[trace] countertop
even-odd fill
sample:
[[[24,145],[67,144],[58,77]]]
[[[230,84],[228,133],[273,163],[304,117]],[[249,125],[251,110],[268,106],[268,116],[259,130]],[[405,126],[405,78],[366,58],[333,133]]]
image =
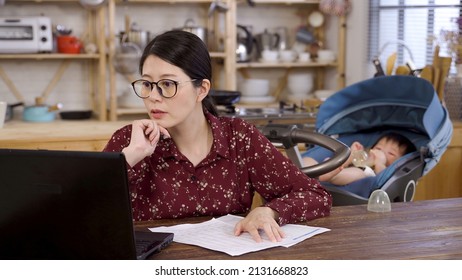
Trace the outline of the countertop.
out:
[[[129,121],[104,122],[95,120],[75,121],[61,120],[56,120],[52,122],[36,123],[20,121],[21,120],[11,120],[13,121],[6,122],[0,132],[0,143],[4,141],[13,141],[17,142],[24,141],[46,141],[47,139],[58,140],[76,140],[97,139],[104,139],[106,140],[118,129],[131,122]]]
[[[17,120],[6,122],[0,132],[0,148],[37,149],[66,150],[101,151],[114,132],[125,125],[130,123],[130,121],[125,121],[105,122],[94,120],[77,121],[61,120],[56,120],[52,122],[42,123],[30,123]]]

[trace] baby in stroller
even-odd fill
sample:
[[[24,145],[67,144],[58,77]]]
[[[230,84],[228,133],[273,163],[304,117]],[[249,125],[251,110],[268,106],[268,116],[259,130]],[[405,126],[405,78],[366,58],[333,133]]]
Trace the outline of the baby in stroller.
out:
[[[386,162],[386,168],[379,172],[376,168],[374,176],[365,176],[364,172],[359,172],[350,178],[351,183],[333,181],[341,178],[336,176],[325,175],[331,179],[322,178],[327,181],[321,183],[332,194],[334,206],[339,205],[364,204],[374,190],[381,189],[388,193],[391,202],[412,201],[419,178],[425,175],[436,165],[448,146],[452,136],[452,125],[447,110],[441,103],[432,85],[426,80],[417,77],[396,75],[378,77],[359,82],[343,89],[331,96],[321,105],[317,114],[315,131],[319,133],[340,141],[355,150],[356,141],[367,147],[373,147],[385,133],[396,133],[411,141],[406,146],[411,149],[393,161]],[[332,153],[317,145],[311,145],[300,156],[299,160],[302,166],[312,165],[318,162],[323,163],[326,158],[333,158]],[[340,174],[348,169],[343,165],[339,164],[340,170],[334,170]]]
[[[319,180],[323,182],[328,182],[339,186],[346,185],[361,179],[375,176],[389,166],[398,159],[407,154],[415,151],[415,147],[406,137],[394,132],[389,132],[380,136],[378,140],[370,149],[366,149],[360,142],[354,141],[350,147],[351,154],[345,163],[338,168],[332,171],[319,176]],[[304,166],[311,166],[319,163],[313,158],[307,156],[303,158]]]

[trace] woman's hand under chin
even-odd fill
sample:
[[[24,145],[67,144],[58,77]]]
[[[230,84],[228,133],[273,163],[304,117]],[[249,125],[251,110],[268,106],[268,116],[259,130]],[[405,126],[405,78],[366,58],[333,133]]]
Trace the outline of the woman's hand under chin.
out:
[[[144,119],[140,120],[135,120],[132,124],[132,128],[130,144],[122,150],[130,167],[135,165],[144,158],[151,155],[154,151],[162,134],[163,136],[170,137],[169,132],[164,128],[158,125],[155,121],[148,119]]]
[[[262,240],[259,230],[263,230],[268,237],[271,242],[279,242],[286,236],[276,221],[278,217],[277,212],[268,207],[257,207],[250,212],[245,218],[236,224],[234,232],[235,235],[238,236],[243,232],[248,232],[256,242],[261,242]]]

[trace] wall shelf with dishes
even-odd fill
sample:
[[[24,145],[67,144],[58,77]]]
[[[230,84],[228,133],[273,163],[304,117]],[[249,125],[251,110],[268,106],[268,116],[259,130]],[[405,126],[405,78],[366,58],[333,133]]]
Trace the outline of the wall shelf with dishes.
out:
[[[9,63],[21,62],[22,64],[31,63],[41,63],[52,62],[59,63],[52,77],[42,92],[39,97],[45,101],[61,81],[64,74],[72,62],[81,63],[88,74],[88,87],[92,110],[98,115],[99,120],[103,121],[107,119],[106,96],[106,52],[97,50],[106,50],[105,37],[96,35],[105,33],[106,10],[104,6],[96,7],[85,7],[77,0],[11,0],[5,3],[5,9],[22,9],[26,6],[48,5],[56,10],[65,5],[71,9],[79,9],[86,15],[85,30],[80,38],[70,35],[71,30],[67,30],[67,34],[59,33],[58,27],[53,16],[47,17],[41,14],[48,15],[53,13],[44,12],[39,9],[34,9],[41,15],[31,16],[12,16],[8,14],[0,14],[5,21],[3,26],[12,27],[8,23],[14,25],[12,19],[21,20],[23,26],[32,26],[43,29],[43,25],[39,27],[34,21],[40,17],[47,21],[46,37],[49,43],[45,49],[35,48],[31,44],[30,49],[25,48],[29,44],[43,38],[31,38],[27,41],[21,41],[20,51],[11,48],[2,50],[0,56],[0,78],[4,83],[9,92],[13,94],[16,100],[26,103],[24,95],[18,88],[10,75],[2,65],[7,67]],[[61,39],[72,39],[72,43],[60,49],[63,44],[54,43]],[[14,44],[13,39],[9,41],[3,41],[3,45]],[[45,35],[40,33],[40,37]]]
[[[144,114],[145,110],[142,101],[133,100],[126,103],[123,99],[135,98],[128,88],[129,83],[135,79],[136,72],[125,74],[116,71],[114,66],[119,40],[118,31],[122,29],[129,30],[130,26],[122,22],[123,15],[130,14],[142,27],[152,26],[159,29],[151,33],[151,38],[157,33],[162,32],[158,26],[162,26],[163,30],[178,28],[182,23],[175,22],[179,20],[184,22],[191,14],[197,26],[202,26],[209,30],[214,38],[211,49],[211,54],[214,72],[213,89],[234,91],[240,89],[241,78],[260,78],[266,74],[279,73],[277,86],[272,85],[270,93],[273,97],[269,103],[273,103],[278,99],[280,94],[286,87],[286,82],[290,73],[305,70],[312,72],[315,79],[313,90],[325,88],[326,73],[334,73],[337,79],[336,88],[342,88],[345,84],[344,67],[345,17],[338,17],[337,21],[311,29],[302,30],[300,36],[312,36],[325,45],[326,41],[333,41],[336,46],[336,59],[328,61],[318,61],[305,58],[299,60],[294,58],[289,61],[263,61],[258,57],[247,57],[245,61],[239,59],[240,55],[246,56],[248,49],[244,48],[244,52],[238,53],[241,46],[240,35],[243,31],[239,26],[253,26],[255,35],[259,32],[263,33],[265,29],[288,27],[292,34],[291,43],[293,43],[295,35],[294,27],[299,26],[302,18],[304,22],[313,11],[317,11],[321,0],[256,0],[252,1],[228,0],[108,0],[108,58],[109,83],[110,87],[109,100],[109,120],[115,120],[121,116],[135,114]],[[326,40],[325,28],[337,38]],[[212,7],[222,5],[225,9],[216,9],[211,13]],[[144,14],[148,15],[149,20],[142,21]],[[266,15],[263,17],[256,17],[256,13]],[[120,91],[125,89],[124,93],[120,97]],[[153,10],[158,16],[152,17]],[[183,11],[186,6],[188,13]],[[256,4],[251,7],[249,3]],[[260,103],[252,103],[260,106]],[[121,74],[125,76],[120,79]]]
[[[268,79],[271,83],[271,89],[268,95],[272,97],[274,101],[299,101],[303,99],[315,98],[320,99],[314,94],[329,88],[342,89],[345,85],[345,53],[346,21],[345,15],[333,16],[320,12],[321,1],[309,1],[299,0],[289,1],[267,0],[254,0],[254,7],[239,1],[237,9],[237,22],[250,32],[242,32],[243,28],[238,28],[237,35],[239,44],[245,44],[249,42],[245,36],[253,36],[253,45],[247,44],[247,49],[253,49],[247,56],[236,63],[238,86],[247,80],[262,79]],[[310,79],[306,83],[304,96],[300,93],[301,86],[288,85],[288,81],[302,81],[293,77],[301,75]],[[247,98],[256,94],[252,92],[243,92],[244,98],[242,105],[248,105]],[[271,20],[266,22],[262,19],[249,16],[258,12]],[[263,106],[273,106],[267,102],[259,102],[256,97],[254,105]],[[268,96],[259,97],[262,101]],[[295,89],[297,94],[292,94]]]

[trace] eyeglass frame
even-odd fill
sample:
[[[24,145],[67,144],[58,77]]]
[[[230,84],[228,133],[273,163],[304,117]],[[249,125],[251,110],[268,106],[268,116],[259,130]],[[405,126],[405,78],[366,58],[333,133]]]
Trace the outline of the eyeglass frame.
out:
[[[140,96],[137,92],[135,88],[135,83],[142,81],[150,84],[151,88],[150,92],[152,92],[155,84],[155,86],[158,94],[164,98],[169,99],[175,97],[178,91],[178,85],[189,82],[193,82],[199,79],[194,79],[186,81],[181,81],[181,82],[169,79],[161,79],[156,82],[151,82],[145,79],[137,79],[131,83],[133,90],[138,97],[142,99],[146,99],[150,97],[152,95],[150,94],[145,97]],[[165,96],[163,93],[159,92],[159,88],[157,84],[162,81],[168,81],[172,82],[175,86],[175,93],[171,96]]]

